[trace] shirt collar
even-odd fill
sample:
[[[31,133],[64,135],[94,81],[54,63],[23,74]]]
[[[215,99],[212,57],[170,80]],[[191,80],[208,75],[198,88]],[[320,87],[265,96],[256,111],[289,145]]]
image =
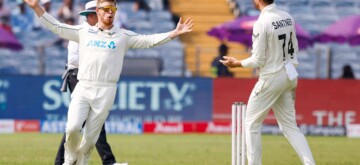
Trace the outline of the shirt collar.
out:
[[[112,36],[117,33],[115,25],[113,25],[111,29],[107,30],[104,30],[98,27],[97,28],[97,24],[94,26],[93,26],[98,32],[109,35],[110,36]]]
[[[264,8],[263,9],[260,14],[260,16],[269,11],[276,9],[276,5],[277,4],[273,3],[269,5]]]
[[[113,25],[111,29],[107,30],[102,29],[97,26],[97,23],[95,26],[99,31],[110,32],[111,33],[115,31],[116,29],[115,30],[115,25]]]
[[[86,21],[84,21],[83,24],[84,26],[91,27],[91,25]]]

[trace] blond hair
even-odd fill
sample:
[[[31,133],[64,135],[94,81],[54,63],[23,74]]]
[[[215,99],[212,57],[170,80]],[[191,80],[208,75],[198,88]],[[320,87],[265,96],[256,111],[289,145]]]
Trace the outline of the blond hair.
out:
[[[99,7],[101,3],[106,2],[113,2],[116,6],[116,0],[97,0],[97,5],[95,6]]]

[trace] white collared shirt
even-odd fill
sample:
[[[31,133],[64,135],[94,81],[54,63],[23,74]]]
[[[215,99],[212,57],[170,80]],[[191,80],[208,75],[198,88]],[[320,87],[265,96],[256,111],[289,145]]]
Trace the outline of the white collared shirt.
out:
[[[171,40],[168,33],[164,33],[149,35],[140,35],[128,30],[122,29],[115,27],[109,30],[100,31],[98,27],[92,26],[88,27],[84,26],[74,26],[63,24],[59,22],[47,13],[45,13],[40,17],[40,21],[50,30],[54,33],[65,39],[74,41],[79,43],[79,65],[78,78],[79,80],[111,83],[117,83],[120,77],[120,74],[122,70],[124,56],[126,51],[133,48],[149,48],[163,44]]]
[[[295,23],[292,17],[287,13],[278,9],[275,4],[271,4],[264,8],[261,13],[253,28],[253,37],[252,35],[253,45],[252,53],[251,57],[241,61],[242,67],[250,67],[254,68],[259,67],[260,69],[260,76],[264,76],[270,74],[275,73],[283,67],[285,63],[291,63],[298,66],[297,56],[298,48],[298,42],[296,36]]]

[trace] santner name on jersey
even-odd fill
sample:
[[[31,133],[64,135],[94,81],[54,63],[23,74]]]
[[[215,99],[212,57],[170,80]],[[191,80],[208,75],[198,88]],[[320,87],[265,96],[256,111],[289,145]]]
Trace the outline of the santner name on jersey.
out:
[[[289,17],[288,19],[280,20],[281,21],[276,21],[272,22],[272,26],[273,25],[275,30],[279,28],[287,27],[288,26],[292,26],[293,24],[291,19]]]

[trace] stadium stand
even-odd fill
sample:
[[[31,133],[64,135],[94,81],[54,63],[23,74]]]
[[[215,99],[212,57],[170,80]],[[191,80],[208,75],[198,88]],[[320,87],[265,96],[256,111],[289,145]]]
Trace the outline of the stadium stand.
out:
[[[196,24],[193,32],[162,46],[146,50],[131,50],[127,52],[126,58],[133,60],[145,58],[152,58],[162,61],[160,69],[154,68],[159,71],[161,76],[182,76],[187,75],[211,77],[211,62],[217,55],[217,47],[222,42],[210,37],[206,33],[209,29],[217,25],[234,19],[240,15],[258,15],[259,11],[255,10],[251,1],[235,0],[144,0],[150,9],[144,10],[134,10],[135,0],[119,0],[117,6],[121,12],[119,18],[120,24],[115,24],[142,34],[149,34],[169,31],[175,27],[174,19],[178,16],[185,18],[192,17]],[[16,37],[24,46],[23,50],[16,52],[0,47],[0,74],[51,75],[61,75],[64,68],[67,53],[66,42],[61,41],[58,37],[41,27],[28,28],[37,21],[35,17],[29,26],[23,25],[25,30],[19,30],[18,25],[14,24],[13,31]],[[346,64],[351,65],[357,78],[360,78],[360,46],[351,46],[344,44],[329,43],[327,44],[317,44],[299,52],[299,70],[301,78],[339,78],[341,74],[341,68]],[[276,3],[278,7],[292,14],[296,22],[313,36],[317,35],[327,27],[336,21],[347,16],[360,14],[360,0],[285,0],[277,0]],[[249,56],[249,49],[237,43],[226,43],[230,48],[229,55],[244,59]],[[72,14],[80,22],[85,18],[78,18],[77,12],[82,9],[87,0],[74,0]],[[252,69],[230,69],[235,73],[235,77],[251,77],[255,75]],[[51,0],[51,13],[57,13],[63,4],[62,0]],[[20,1],[12,0],[6,0],[5,8],[14,9],[19,6]],[[19,10],[14,11],[9,16],[18,19]]]
[[[301,78],[340,78],[341,76],[343,66],[349,64],[353,69],[355,73],[355,77],[359,78],[360,72],[359,67],[360,59],[359,46],[350,46],[346,43],[342,44],[336,43],[329,43],[325,44],[317,44],[313,47],[300,51],[298,56],[300,64],[298,68]],[[317,35],[330,25],[339,20],[347,16],[360,14],[360,0],[354,0],[293,0],[289,1],[285,0],[275,0],[278,7],[290,13],[294,18],[295,22],[299,24],[313,36]],[[255,10],[251,1],[237,0],[229,0],[236,3],[236,5],[240,11],[238,15],[253,15],[259,14],[254,11]]]
[[[29,28],[29,31],[24,31],[18,30],[14,33],[18,40],[22,43],[25,48],[19,52],[15,52],[5,49],[0,49],[0,74],[13,74],[36,75],[60,75],[63,73],[67,56],[66,42],[65,42],[47,30],[40,26],[35,28]],[[160,74],[154,74],[154,72],[148,72],[143,71],[143,76],[149,73],[149,76],[183,76],[184,72],[184,46],[180,40],[176,39],[170,43],[157,48],[142,50],[131,50],[127,52],[124,62],[131,62],[132,65],[125,64],[124,66],[127,71],[126,75],[133,73],[137,76],[139,71],[128,71],[127,67],[140,70],[144,68],[143,59],[150,61],[162,61],[151,63],[165,66],[145,65],[154,69],[147,68],[147,70],[156,70]],[[121,12],[117,17],[120,22],[116,24],[141,34],[150,34],[154,33],[167,32],[174,29],[175,25],[172,20],[172,14],[168,9],[164,9],[163,0],[156,0],[146,1],[150,7],[149,11],[145,10],[134,10],[135,0],[122,0],[117,3],[117,6]],[[86,0],[74,0],[73,5],[73,17],[77,19],[79,24],[85,19],[78,16],[77,12],[82,10]],[[57,18],[56,14],[63,4],[63,1],[57,0],[52,0],[50,13]],[[5,3],[5,7],[12,7],[16,8],[19,1],[9,0]],[[37,21],[35,17],[31,24]],[[173,57],[177,57],[173,60],[168,60]],[[177,64],[173,65],[175,59]],[[14,16],[18,17],[15,12]],[[136,60],[140,61],[137,64]],[[14,29],[20,29],[16,27]]]
[[[207,35],[206,33],[213,27],[224,22],[233,20],[235,17],[232,13],[229,4],[222,0],[171,0],[171,11],[176,14],[181,16],[184,18],[192,18],[196,24],[194,28],[194,31],[179,38],[184,42],[185,46],[186,57],[185,58],[186,66],[191,72],[195,76],[212,77],[211,68],[211,63],[214,58],[218,56],[217,49],[221,42],[221,41]],[[246,51],[246,47],[237,43],[228,43],[230,50],[229,55],[241,58],[245,58],[249,55]],[[231,70],[235,73],[235,77],[252,77],[252,70],[239,68],[233,69]]]
[[[121,76],[161,76],[161,69],[162,63],[160,59],[158,58],[125,58],[124,61],[124,65]]]

